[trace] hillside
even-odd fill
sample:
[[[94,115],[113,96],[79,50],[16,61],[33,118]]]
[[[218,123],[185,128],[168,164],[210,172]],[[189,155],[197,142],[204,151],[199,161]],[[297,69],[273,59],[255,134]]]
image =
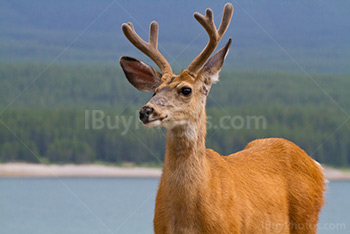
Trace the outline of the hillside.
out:
[[[133,22],[137,31],[143,38],[147,37],[149,23],[156,19],[160,24],[160,49],[175,67],[182,68],[202,49],[208,38],[203,29],[193,18],[192,14],[196,11],[204,13],[205,8],[211,7],[216,15],[216,21],[219,21],[223,6],[226,1],[162,1],[158,0],[142,1],[77,0],[47,1],[39,0],[29,1],[21,0],[15,1],[5,0],[0,2],[0,50],[1,62],[29,61],[50,62],[59,56],[57,62],[64,63],[102,63],[115,64],[120,56],[128,55],[145,58],[127,42],[120,30],[121,24],[128,21]],[[229,37],[233,38],[232,49],[226,62],[235,70],[274,70],[302,72],[291,57],[308,72],[328,72],[345,73],[350,71],[348,64],[350,57],[350,16],[348,12],[350,2],[343,0],[333,2],[310,0],[306,2],[301,0],[291,1],[259,1],[247,0],[243,1],[233,1],[235,11],[230,28],[226,34],[224,41]]]
[[[47,70],[28,90],[24,90],[45,66],[37,65],[0,65],[0,106],[2,111],[19,93],[26,91],[11,106],[0,114],[0,118],[6,125],[0,124],[0,161],[54,162],[59,163],[67,162],[84,163],[100,161],[113,163],[132,162],[140,164],[160,164],[164,153],[164,129],[149,129],[142,126],[138,119],[138,110],[148,101],[152,94],[139,92],[128,84],[120,69],[114,66],[66,65],[56,65]],[[350,165],[350,153],[348,145],[350,123],[347,115],[322,92],[308,77],[303,75],[274,72],[233,72],[226,68],[221,75],[220,82],[212,88],[208,101],[208,146],[223,154],[228,154],[242,149],[248,142],[257,138],[272,137],[282,137],[294,141],[320,162],[337,166],[345,167]],[[346,112],[350,112],[350,99],[348,89],[350,82],[349,75],[321,75],[313,74],[312,77]],[[34,155],[11,133],[13,132],[30,148]],[[102,119],[98,123],[93,119]]]
[[[57,1],[51,0],[16,1],[2,0],[0,7],[0,162],[16,161],[66,163],[87,163],[92,162],[115,163],[132,162],[138,164],[159,165],[163,159],[165,130],[144,128],[138,120],[137,112],[153,94],[139,92],[127,82],[118,64],[118,58],[124,55],[132,56],[153,64],[127,41],[121,31],[121,23],[131,21],[142,38],[148,38],[148,24],[155,19],[160,25],[159,48],[177,72],[185,68],[207,43],[207,36],[204,30],[193,18],[193,11],[204,13],[207,7],[213,8],[216,23],[220,20],[223,7],[226,1],[184,1],[136,0],[132,1],[94,0]],[[225,155],[240,150],[252,139],[268,137],[283,137],[293,141],[322,163],[343,167],[350,166],[349,134],[350,130],[350,75],[350,24],[350,1],[287,1],[273,0],[269,1],[233,0],[235,10],[231,25],[219,46],[223,45],[230,36],[233,40],[232,45],[221,74],[219,83],[214,86],[208,99],[208,130],[207,145]],[[101,117],[100,125],[94,127],[93,115]]]
[[[9,103],[30,84],[30,86],[18,100],[10,106],[14,108],[39,108],[62,109],[112,109],[121,108],[132,104],[141,107],[153,94],[140,92],[130,85],[118,65],[113,66],[103,65],[55,65],[41,74],[47,65],[29,64],[2,64],[0,68],[0,107],[4,108]],[[350,85],[349,75],[314,74],[308,75],[277,72],[240,72],[231,70],[229,65],[225,64],[220,75],[220,80],[211,91],[208,101],[208,107],[221,107],[225,108],[247,106],[255,106],[266,107],[279,105],[284,107],[293,106],[317,106],[339,109],[328,96],[329,95],[342,107],[349,110],[350,106],[350,93],[348,89]],[[31,84],[34,79],[35,83]]]

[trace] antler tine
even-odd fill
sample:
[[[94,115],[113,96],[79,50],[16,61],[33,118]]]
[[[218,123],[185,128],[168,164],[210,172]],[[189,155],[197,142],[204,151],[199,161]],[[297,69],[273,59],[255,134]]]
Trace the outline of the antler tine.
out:
[[[155,49],[157,49],[158,35],[158,23],[156,21],[152,21],[150,25],[150,29],[149,42]]]
[[[125,35],[130,42],[137,48],[145,54],[155,62],[160,69],[162,73],[163,77],[166,74],[172,74],[172,70],[170,65],[163,55],[159,52],[157,48],[158,40],[158,24],[156,21],[152,21],[150,25],[150,30],[149,41],[148,43],[141,38],[135,31],[132,24],[130,22],[122,24],[122,30]]]
[[[204,49],[192,62],[187,68],[187,72],[194,76],[196,75],[199,70],[207,60],[213,52],[227,29],[229,25],[233,12],[233,7],[231,3],[227,3],[224,8],[222,19],[218,31],[216,28],[213,18],[213,13],[211,9],[206,9],[206,15],[204,16],[196,12],[194,15],[195,19],[202,25],[207,32],[209,37],[209,41]]]
[[[222,18],[221,23],[218,30],[218,34],[222,37],[226,31],[230,23],[232,17],[233,11],[233,5],[229,3],[227,3],[224,8],[224,10]]]

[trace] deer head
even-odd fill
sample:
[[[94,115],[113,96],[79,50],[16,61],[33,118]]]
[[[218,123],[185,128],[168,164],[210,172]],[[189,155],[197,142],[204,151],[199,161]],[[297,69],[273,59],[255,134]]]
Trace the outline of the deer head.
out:
[[[197,122],[201,119],[205,118],[205,105],[207,96],[212,84],[218,80],[218,76],[231,43],[231,37],[225,46],[209,59],[210,56],[214,51],[228,27],[232,16],[233,10],[232,4],[228,3],[225,6],[220,26],[217,30],[213,19],[213,14],[211,9],[207,9],[205,16],[198,13],[194,14],[195,19],[202,25],[209,35],[209,41],[204,49],[193,61],[189,66],[178,75],[173,74],[170,64],[168,62],[157,49],[158,35],[158,23],[153,21],[150,26],[149,42],[148,43],[141,39],[136,33],[131,23],[126,23],[122,25],[122,29],[125,35],[131,43],[154,61],[160,69],[160,73],[150,66],[143,62],[134,58],[124,56],[120,60],[120,64],[129,82],[135,87],[141,91],[148,92],[154,92],[153,96],[150,100],[139,112],[141,121],[148,126],[163,126],[167,128],[173,128],[177,126],[185,126]]]

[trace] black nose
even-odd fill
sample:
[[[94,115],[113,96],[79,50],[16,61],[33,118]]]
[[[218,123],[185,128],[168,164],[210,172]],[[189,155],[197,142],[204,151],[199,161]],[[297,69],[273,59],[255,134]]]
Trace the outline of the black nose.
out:
[[[149,107],[144,107],[140,110],[139,115],[140,120],[144,123],[147,123],[149,120],[149,116],[153,113],[154,109]]]

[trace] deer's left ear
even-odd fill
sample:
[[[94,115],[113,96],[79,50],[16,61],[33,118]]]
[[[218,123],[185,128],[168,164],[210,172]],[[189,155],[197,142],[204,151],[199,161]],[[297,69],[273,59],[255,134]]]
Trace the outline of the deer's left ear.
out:
[[[154,92],[154,91],[161,83],[161,74],[149,65],[137,59],[130,57],[124,56],[120,58],[120,64],[128,81],[136,88],[141,91],[148,92]]]
[[[221,69],[228,52],[232,39],[230,38],[226,45],[211,57],[201,69],[199,73],[199,75],[203,81],[206,85],[210,85],[218,81],[219,79],[219,73]]]

